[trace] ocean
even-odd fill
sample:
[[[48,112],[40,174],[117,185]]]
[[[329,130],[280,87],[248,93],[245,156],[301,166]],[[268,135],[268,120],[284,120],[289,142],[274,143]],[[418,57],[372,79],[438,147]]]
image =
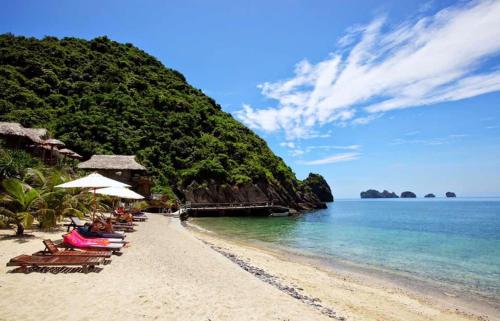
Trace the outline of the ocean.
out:
[[[437,199],[388,199],[366,200],[340,200],[328,204],[328,209],[320,210],[296,217],[278,217],[274,218],[246,217],[197,218],[192,221],[201,227],[227,237],[287,249],[310,256],[335,264],[346,262],[402,276],[417,283],[421,281],[432,282],[443,286],[443,290],[463,292],[500,302],[500,198]]]

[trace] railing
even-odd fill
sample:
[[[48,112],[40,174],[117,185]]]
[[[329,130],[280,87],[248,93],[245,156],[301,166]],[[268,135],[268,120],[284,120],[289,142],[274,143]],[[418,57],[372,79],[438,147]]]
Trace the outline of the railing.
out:
[[[197,203],[185,202],[187,203],[183,206],[187,209],[214,208],[212,209],[221,208],[248,208],[267,207],[271,207],[276,205],[272,202],[245,202],[223,203]]]

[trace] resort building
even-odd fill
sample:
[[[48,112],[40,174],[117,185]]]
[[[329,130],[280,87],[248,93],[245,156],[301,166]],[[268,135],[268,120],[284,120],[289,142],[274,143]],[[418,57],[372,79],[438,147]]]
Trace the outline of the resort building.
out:
[[[44,128],[24,128],[21,124],[12,122],[0,122],[0,138],[4,140],[6,145],[13,148],[25,148],[29,146],[34,144],[41,145],[48,137],[48,131]]]
[[[149,196],[152,183],[150,179],[146,175],[146,168],[137,162],[134,155],[93,155],[89,160],[82,162],[78,165],[78,168],[99,173],[105,176],[122,182],[131,185],[132,189],[144,196]]]
[[[79,159],[82,157],[75,152],[68,149],[60,149],[66,145],[62,141],[49,137],[47,129],[43,128],[27,128],[18,123],[10,122],[0,122],[0,138],[3,142],[5,147],[16,149],[22,149],[28,151],[34,156],[39,157],[48,164],[55,165],[59,160],[63,160],[66,158]]]

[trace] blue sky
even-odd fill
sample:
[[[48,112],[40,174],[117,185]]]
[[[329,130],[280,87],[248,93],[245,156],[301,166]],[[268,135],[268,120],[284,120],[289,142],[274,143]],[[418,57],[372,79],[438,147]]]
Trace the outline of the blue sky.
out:
[[[50,35],[60,37],[69,36],[89,39],[103,35],[120,42],[130,42],[158,58],[166,65],[182,72],[190,83],[216,99],[224,108],[253,129],[303,178],[311,171],[323,174],[332,186],[336,197],[358,197],[360,191],[372,188],[398,191],[412,190],[420,196],[430,192],[440,195],[451,189],[461,196],[500,196],[500,5],[498,1],[247,1],[1,1],[0,32],[39,37]]]

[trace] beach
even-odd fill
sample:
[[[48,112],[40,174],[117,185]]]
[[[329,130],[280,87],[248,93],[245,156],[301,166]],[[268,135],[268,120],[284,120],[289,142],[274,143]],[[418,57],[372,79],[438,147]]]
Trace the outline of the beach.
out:
[[[20,254],[30,254],[44,248],[41,241],[45,238],[60,239],[63,232],[45,233],[34,232],[35,237],[21,240],[13,239],[0,240],[0,320],[93,320],[97,319],[111,320],[329,320],[325,316],[249,274],[196,238],[181,226],[179,220],[151,214],[148,222],[141,223],[137,232],[127,234],[127,239],[130,243],[121,256],[112,256],[112,263],[104,266],[100,273],[44,273],[34,272],[27,275],[20,273],[6,273],[12,269],[5,266],[9,259]],[[2,236],[6,234],[7,230],[1,230]]]
[[[7,273],[12,270],[4,265],[10,258],[20,254],[30,254],[43,248],[41,241],[45,238],[60,239],[61,231],[50,233],[33,232],[34,237],[22,239],[4,238],[0,241],[0,320],[89,320],[97,318],[109,320],[333,320],[450,320],[498,320],[498,315],[473,313],[387,284],[371,282],[341,273],[337,273],[260,248],[221,238],[212,233],[182,226],[178,219],[151,214],[148,222],[139,224],[137,232],[128,234],[127,239],[130,243],[121,256],[112,256],[112,263],[103,267],[99,272],[84,273]],[[8,232],[1,230],[2,237]]]

